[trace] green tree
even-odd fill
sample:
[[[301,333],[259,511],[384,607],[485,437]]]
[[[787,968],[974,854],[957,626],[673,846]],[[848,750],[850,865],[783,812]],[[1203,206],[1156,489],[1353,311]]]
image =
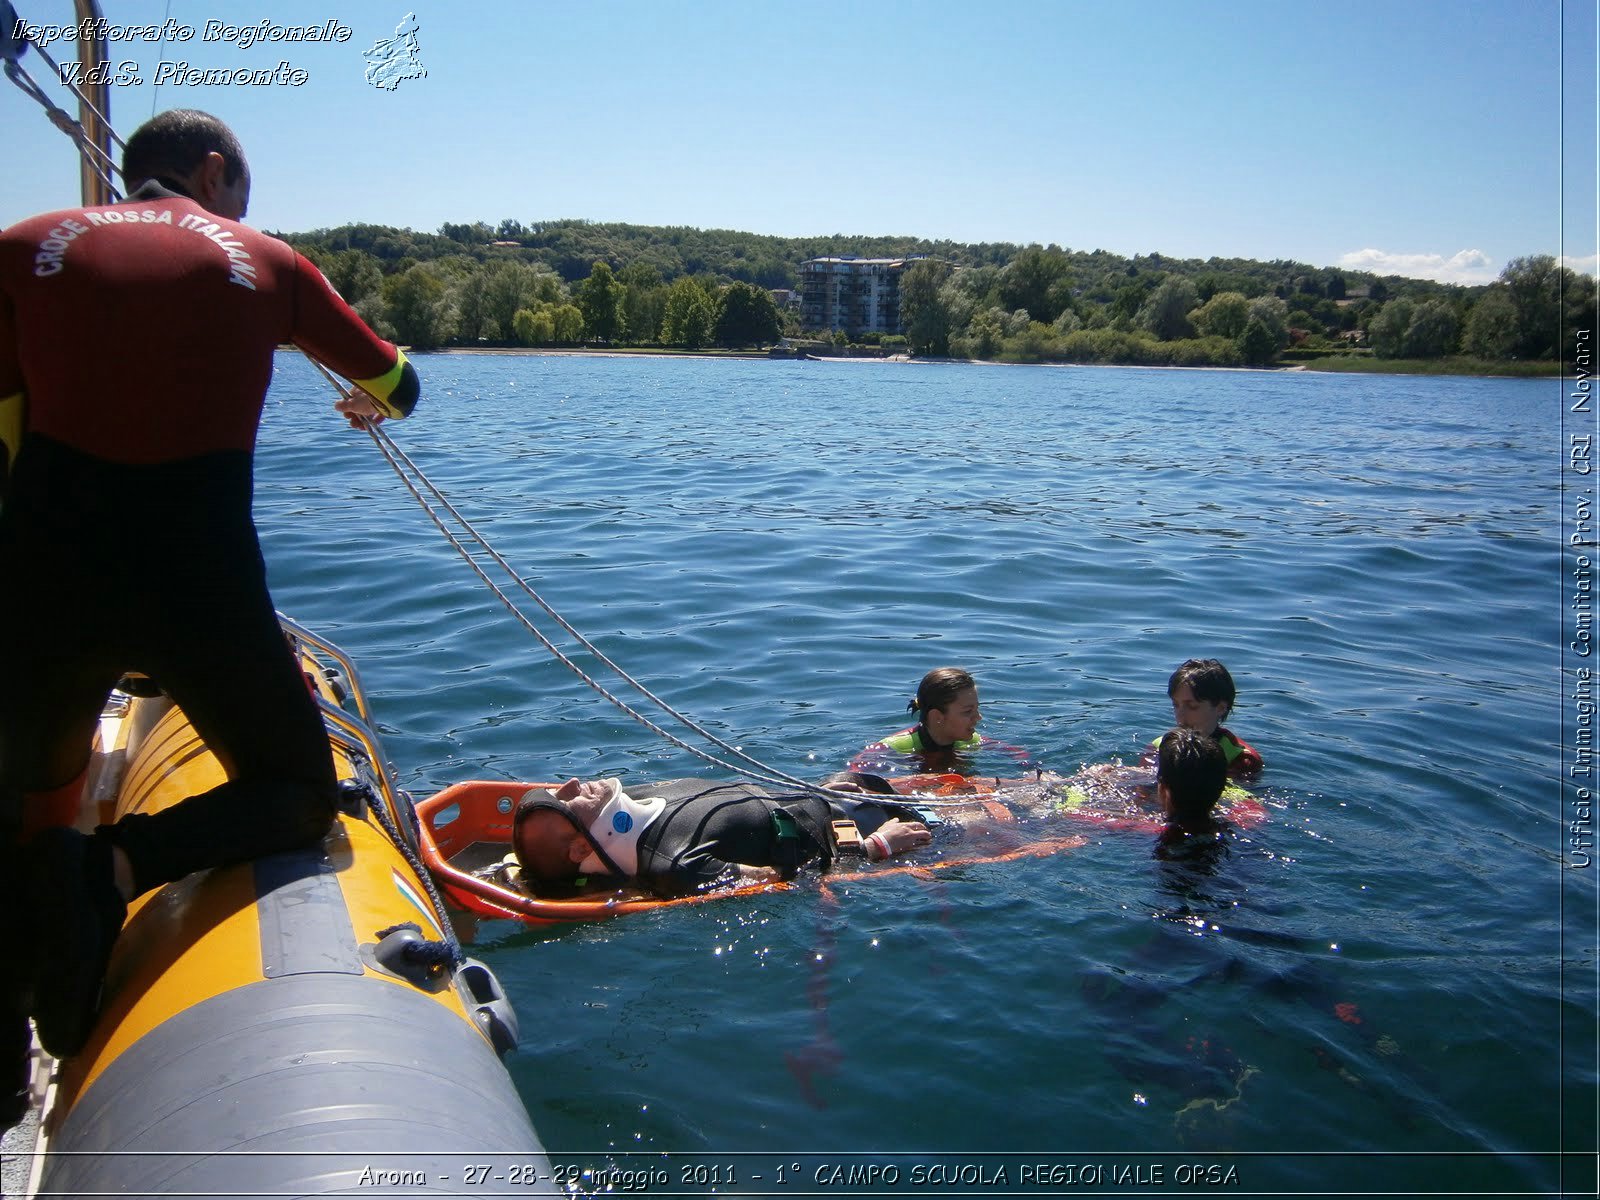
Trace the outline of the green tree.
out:
[[[1277,337],[1267,323],[1258,316],[1251,316],[1244,330],[1236,342],[1239,354],[1245,363],[1253,365],[1267,365],[1274,360],[1280,347]]]
[[[1479,298],[1469,314],[1462,335],[1462,347],[1465,353],[1480,358],[1494,360],[1510,359],[1514,355],[1518,341],[1516,309],[1504,285],[1496,284],[1490,286]]]
[[[1250,301],[1249,310],[1249,319],[1260,321],[1272,336],[1277,350],[1283,349],[1288,343],[1287,306],[1283,300],[1270,296],[1258,296]]]
[[[538,303],[558,307],[569,299],[567,288],[561,277],[553,271],[541,265],[537,267],[532,283],[532,290],[535,299]]]
[[[1314,275],[1308,274],[1301,274],[1295,276],[1292,282],[1290,291],[1293,296],[1305,296],[1314,299],[1324,298],[1325,294],[1321,280]]]
[[[1066,256],[1054,246],[1048,250],[1030,245],[1018,253],[1000,273],[998,301],[1009,310],[1026,309],[1033,319],[1049,324],[1059,314],[1065,297],[1070,291],[1070,268]]]
[[[333,255],[322,268],[329,281],[347,303],[354,307],[370,296],[381,293],[383,278],[377,260],[365,252],[352,249]]]
[[[1119,287],[1109,305],[1108,315],[1112,322],[1132,326],[1143,306],[1151,288],[1136,282]]]
[[[1368,324],[1368,340],[1375,354],[1384,358],[1398,358],[1404,353],[1405,335],[1415,311],[1414,305],[1404,297],[1398,297],[1387,303]]]
[[[623,306],[624,326],[628,339],[636,343],[654,341],[658,339],[664,313],[667,291],[659,270],[649,263],[635,260],[618,273],[618,279],[624,286]]]
[[[683,345],[690,350],[702,348],[710,343],[715,319],[714,306],[709,302],[691,306],[685,315],[683,323]]]
[[[623,332],[623,301],[626,289],[616,278],[610,266],[603,261],[595,261],[589,278],[577,289],[576,302],[583,316],[585,326],[590,336],[609,342],[617,340]]]
[[[1537,255],[1513,259],[1504,269],[1500,277],[1516,312],[1518,336],[1515,357],[1526,359],[1553,358],[1557,356],[1563,279],[1563,271],[1551,255]]]
[[[748,283],[736,282],[722,290],[717,300],[717,312],[712,335],[717,344],[731,348],[747,346],[770,346],[781,338],[781,324],[776,304],[769,291]]]
[[[542,303],[532,311],[532,321],[528,329],[529,345],[548,346],[556,343],[555,312],[558,306]]]
[[[630,263],[617,273],[618,280],[625,286],[636,286],[646,288],[661,286],[664,282],[660,269],[653,264],[642,260],[637,260]]]
[[[513,337],[513,320],[518,311],[561,299],[562,287],[554,273],[533,264],[510,261],[497,261],[486,267],[481,275],[482,308],[486,319],[485,324],[494,330],[483,335],[495,339]]]
[[[701,348],[709,343],[716,318],[715,305],[699,281],[693,278],[685,277],[674,281],[667,294],[661,329],[660,340],[667,345],[683,346],[691,350]]]
[[[499,324],[489,316],[485,302],[485,294],[481,272],[459,279],[452,286],[452,299],[457,315],[457,337],[466,343],[474,343],[480,340],[499,340],[502,336]]]
[[[1316,319],[1323,332],[1336,331],[1341,328],[1344,317],[1344,309],[1332,299],[1325,298],[1315,302],[1309,306],[1309,311]]]
[[[997,266],[990,264],[970,268],[956,273],[950,282],[977,306],[987,307],[997,304],[1001,274],[1001,269]]]
[[[439,237],[467,246],[481,245],[493,240],[494,232],[487,224],[480,222],[471,224],[442,224],[439,231]]]
[[[1034,363],[1041,362],[1056,356],[1059,348],[1052,325],[1030,321],[1026,328],[1006,338],[1000,355],[1007,362]]]
[[[1203,304],[1218,294],[1231,291],[1248,297],[1261,294],[1264,289],[1259,282],[1248,275],[1236,271],[1214,270],[1199,274],[1195,280],[1199,297]]]
[[[1188,315],[1198,305],[1198,295],[1194,284],[1186,278],[1169,274],[1155,289],[1140,308],[1137,318],[1138,324],[1162,340],[1171,340],[1194,337],[1195,329]]]
[[[400,342],[420,350],[435,349],[448,341],[455,331],[455,312],[451,303],[450,290],[427,265],[419,263],[400,274],[388,277],[383,288],[387,319]]]
[[[533,310],[524,308],[517,311],[514,315],[512,323],[513,338],[520,346],[531,346],[538,344],[538,335],[540,331],[538,316]]]
[[[627,339],[635,343],[652,342],[657,340],[664,315],[668,289],[663,283],[650,287],[633,284],[626,284],[623,300],[623,323]]]
[[[1009,315],[997,305],[975,315],[969,327],[970,342],[967,352],[971,357],[984,360],[993,359],[998,353],[1004,341]]]
[[[1416,306],[1404,334],[1403,353],[1410,358],[1435,358],[1451,353],[1455,347],[1458,328],[1458,320],[1453,306],[1445,299],[1435,298],[1423,302]]]
[[[1235,340],[1243,333],[1250,318],[1250,301],[1240,292],[1227,291],[1216,293],[1192,314],[1193,323],[1203,336],[1218,336]]]
[[[901,277],[900,292],[902,322],[912,354],[944,356],[949,354],[951,315],[943,296],[943,290],[951,273],[951,267],[943,261],[926,259],[910,266]]]
[[[957,272],[951,276],[939,290],[939,301],[946,311],[951,342],[951,353],[955,353],[953,339],[968,328],[977,309],[978,302],[974,295],[964,284],[964,276],[970,272]]]
[[[552,340],[558,345],[576,345],[584,339],[585,325],[583,313],[575,304],[565,303],[551,308],[552,330]]]

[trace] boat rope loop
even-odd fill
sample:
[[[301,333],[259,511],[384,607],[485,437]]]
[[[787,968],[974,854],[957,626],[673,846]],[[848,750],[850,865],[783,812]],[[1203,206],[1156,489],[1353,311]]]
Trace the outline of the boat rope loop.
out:
[[[92,113],[120,147],[125,145],[107,118],[80,87],[71,73],[63,70],[43,47],[25,37],[15,37],[15,33],[26,33],[26,23],[20,20],[9,0],[0,0],[0,58],[4,63],[4,73],[22,92],[41,106],[52,123],[74,142],[83,161],[105,185],[113,199],[121,199],[113,176],[120,173],[116,163],[85,129],[83,124],[53,102],[22,65],[21,58],[31,46],[50,69],[55,77],[78,101],[81,110]]]
[[[391,843],[397,848],[424,888],[436,914],[440,915],[442,936],[451,953],[450,966],[466,961],[465,955],[448,920],[448,911],[435,884],[433,874],[422,861],[415,847],[415,838],[406,836],[397,826],[395,817],[383,796],[391,789],[365,780],[360,781],[350,780],[341,784],[341,792],[360,794],[365,803],[365,810],[374,815]],[[402,800],[406,802],[406,810],[415,825],[416,815],[410,796],[401,791],[395,799],[396,809]],[[365,752],[351,749],[352,759],[366,758]],[[371,772],[377,765],[370,762],[362,768],[364,774]],[[377,934],[380,940],[390,930]]]
[[[420,984],[438,976],[465,961],[459,946],[452,941],[430,941],[425,938],[419,926],[410,921],[376,931],[374,955],[384,967],[396,974]]]

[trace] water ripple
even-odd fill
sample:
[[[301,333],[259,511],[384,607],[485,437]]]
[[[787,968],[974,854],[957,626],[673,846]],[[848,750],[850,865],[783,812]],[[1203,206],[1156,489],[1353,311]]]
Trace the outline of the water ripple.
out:
[[[818,776],[905,721],[905,698],[928,667],[960,662],[982,680],[986,729],[1062,770],[1135,753],[1168,723],[1166,673],[1191,654],[1223,657],[1242,686],[1234,727],[1266,753],[1269,819],[1205,870],[1157,861],[1145,836],[1101,831],[1074,854],[841,888],[830,903],[813,886],[751,906],[703,906],[567,933],[487,926],[482,946],[535,1033],[510,1064],[551,1145],[760,1150],[802,1127],[823,1147],[1519,1150],[1553,1145],[1553,1090],[1528,1084],[1508,1107],[1503,1085],[1554,1059],[1554,808],[1556,467],[1548,461],[1560,389],[1517,381],[1337,378],[1250,373],[435,356],[419,358],[428,398],[393,434],[544,596],[663,696],[778,767]],[[263,432],[257,507],[279,606],[345,644],[359,661],[405,783],[420,792],[484,773],[537,779],[609,771],[642,780],[697,772],[696,762],[608,707],[547,657],[470,578],[360,436],[339,431],[317,377],[283,356]],[[1432,1188],[1455,1168],[1392,1162],[1383,1189]],[[1288,1158],[1250,1181],[1266,1192],[1318,1185]],[[1501,1164],[1491,1187],[1550,1189],[1545,1167]],[[709,1080],[736,1099],[683,1104],[685,1080]]]

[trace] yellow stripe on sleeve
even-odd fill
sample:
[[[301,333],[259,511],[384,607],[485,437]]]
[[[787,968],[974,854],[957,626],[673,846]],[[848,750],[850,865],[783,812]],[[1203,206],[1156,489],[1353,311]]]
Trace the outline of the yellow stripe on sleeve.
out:
[[[395,419],[403,418],[409,413],[415,402],[414,393],[410,398],[412,404],[395,404],[396,392],[401,389],[407,378],[409,363],[403,351],[396,348],[397,359],[394,365],[382,375],[371,379],[355,380],[357,384],[370,395],[384,416]]]

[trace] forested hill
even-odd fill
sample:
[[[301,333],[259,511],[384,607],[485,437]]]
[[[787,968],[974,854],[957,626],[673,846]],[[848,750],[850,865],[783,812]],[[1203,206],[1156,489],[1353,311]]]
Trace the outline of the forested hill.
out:
[[[435,235],[373,224],[278,235],[301,249],[333,253],[356,249],[377,259],[385,275],[402,265],[463,254],[481,262],[503,259],[546,265],[570,284],[587,279],[595,262],[604,261],[618,271],[635,264],[654,269],[665,283],[682,276],[704,276],[721,283],[739,281],[770,289],[798,287],[800,263],[827,255],[887,258],[926,255],[963,267],[1004,267],[1027,248],[1013,243],[970,244],[903,236],[838,235],[788,238],[733,231],[564,219],[527,225],[508,219],[495,228],[484,223],[443,225]],[[1335,300],[1378,284],[1378,294],[1432,296],[1452,289],[1431,281],[1379,276],[1282,260],[1268,262],[1240,259],[1175,259],[1157,253],[1127,257],[1102,250],[1068,251],[1052,245],[1043,251],[1073,275],[1080,285],[1150,272],[1191,276],[1208,284],[1201,292],[1236,290],[1248,295],[1300,293],[1311,282],[1319,294]]]
[[[595,261],[605,261],[617,269],[637,263],[653,268],[667,283],[680,276],[712,277],[719,282],[744,281],[767,289],[797,287],[800,264],[809,259],[832,254],[851,254],[864,257],[940,256],[960,265],[1005,264],[1020,248],[1005,244],[965,245],[907,237],[832,236],[784,238],[727,230],[705,230],[682,226],[647,226],[568,219],[526,225],[507,219],[494,229],[486,224],[444,224],[435,235],[381,226],[359,225],[280,236],[303,249],[308,246],[328,251],[362,250],[388,264],[407,258],[421,262],[442,256],[466,254],[481,260],[508,256],[520,261],[545,264],[571,284],[587,277]]]
[[[1339,354],[1427,360],[1460,354],[1493,364],[1557,359],[1562,329],[1593,328],[1595,284],[1543,254],[1513,260],[1494,284],[1469,287],[1276,260],[1186,259],[1001,243],[968,244],[904,237],[827,236],[786,238],[732,231],[559,220],[528,226],[508,220],[499,224],[444,224],[436,234],[364,224],[288,236],[378,332],[419,349],[455,345],[767,347],[786,337],[823,337],[840,346],[851,336],[929,356],[984,359],[1226,366]],[[832,254],[884,259],[924,256],[900,277],[900,332],[807,329],[799,306],[778,306],[772,291],[798,287],[803,262]]]

